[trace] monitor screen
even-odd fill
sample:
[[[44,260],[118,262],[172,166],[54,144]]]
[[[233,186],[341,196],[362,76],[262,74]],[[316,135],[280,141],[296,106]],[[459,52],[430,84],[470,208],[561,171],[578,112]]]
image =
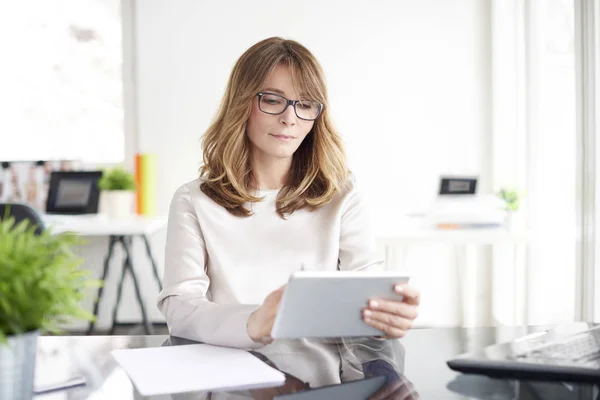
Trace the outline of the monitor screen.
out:
[[[58,191],[55,204],[57,208],[83,207],[88,204],[91,193],[93,181],[89,180],[85,180],[65,179],[59,183]]]
[[[54,171],[51,174],[47,200],[46,205],[46,213],[71,214],[89,214],[98,212],[99,194],[99,190],[97,186],[98,181],[102,175],[102,171]]]

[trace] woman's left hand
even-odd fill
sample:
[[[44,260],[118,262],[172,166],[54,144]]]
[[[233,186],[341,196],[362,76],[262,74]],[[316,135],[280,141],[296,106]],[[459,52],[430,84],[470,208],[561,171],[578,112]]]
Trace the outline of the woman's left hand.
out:
[[[401,338],[412,328],[413,322],[418,314],[418,307],[420,303],[420,293],[416,288],[403,284],[399,284],[394,287],[395,292],[401,294],[403,298],[399,301],[382,299],[371,299],[366,307],[362,311],[363,320],[369,325],[374,327],[384,333],[386,338]]]

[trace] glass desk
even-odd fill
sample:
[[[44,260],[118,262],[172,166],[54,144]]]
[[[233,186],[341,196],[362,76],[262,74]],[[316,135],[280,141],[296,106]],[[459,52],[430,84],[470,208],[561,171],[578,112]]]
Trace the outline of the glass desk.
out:
[[[491,344],[506,341],[547,327],[505,327],[501,328],[449,328],[415,329],[401,340],[381,340],[369,338],[319,341],[315,340],[277,341],[251,353],[286,374],[286,383],[280,387],[250,391],[207,393],[190,393],[143,397],[137,392],[129,379],[110,354],[112,349],[184,345],[194,342],[170,336],[48,336],[39,338],[36,366],[36,387],[77,377],[83,377],[86,385],[66,390],[35,396],[35,399],[56,400],[150,399],[155,400],[184,399],[287,399],[291,400],[347,398],[358,393],[367,380],[386,392],[385,399],[562,399],[600,399],[597,386],[565,383],[493,379],[483,376],[459,374],[449,369],[445,362],[456,355]],[[348,383],[360,384],[356,389]]]

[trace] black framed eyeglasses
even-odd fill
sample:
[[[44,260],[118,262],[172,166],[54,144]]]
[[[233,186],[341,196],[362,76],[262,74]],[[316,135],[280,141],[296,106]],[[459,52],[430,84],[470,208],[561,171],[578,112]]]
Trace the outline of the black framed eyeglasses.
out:
[[[294,107],[295,114],[300,119],[310,121],[316,120],[322,111],[324,105],[316,101],[302,100],[290,100],[278,94],[266,92],[257,92],[259,109],[266,114],[277,115],[282,114],[290,105]]]

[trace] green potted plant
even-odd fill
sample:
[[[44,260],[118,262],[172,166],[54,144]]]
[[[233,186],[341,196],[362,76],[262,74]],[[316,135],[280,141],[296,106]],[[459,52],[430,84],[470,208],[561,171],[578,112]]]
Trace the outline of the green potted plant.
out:
[[[116,218],[121,218],[131,216],[134,211],[135,193],[136,187],[133,175],[121,167],[118,167],[104,171],[102,176],[98,183],[98,187],[102,192],[105,210],[109,217]]]
[[[504,208],[506,212],[506,220],[505,224],[508,230],[514,228],[515,220],[514,222],[515,216],[519,210],[520,206],[520,197],[518,192],[513,189],[501,188],[497,194],[499,198],[504,201]]]
[[[80,304],[88,287],[97,286],[96,281],[86,279],[87,272],[78,268],[82,260],[72,252],[72,247],[81,242],[78,237],[70,233],[54,234],[47,230],[37,235],[34,226],[25,221],[15,224],[14,217],[0,216],[0,398],[4,400],[29,399],[33,398],[33,384],[37,335],[45,333],[58,333],[63,325],[73,318],[91,320],[93,316],[81,308]]]

